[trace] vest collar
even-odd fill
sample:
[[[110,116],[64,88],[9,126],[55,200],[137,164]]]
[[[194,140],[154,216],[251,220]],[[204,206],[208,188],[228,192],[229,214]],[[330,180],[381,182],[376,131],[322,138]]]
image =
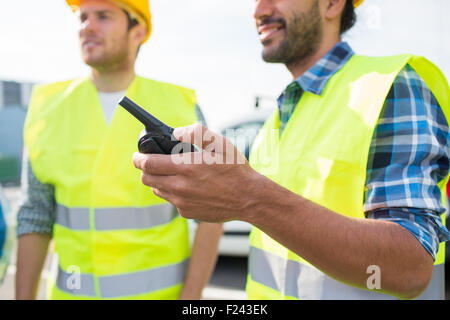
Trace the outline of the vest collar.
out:
[[[331,77],[343,67],[354,54],[354,52],[348,43],[341,41],[306,72],[298,78],[296,80],[302,89],[318,95],[321,95],[326,85]]]

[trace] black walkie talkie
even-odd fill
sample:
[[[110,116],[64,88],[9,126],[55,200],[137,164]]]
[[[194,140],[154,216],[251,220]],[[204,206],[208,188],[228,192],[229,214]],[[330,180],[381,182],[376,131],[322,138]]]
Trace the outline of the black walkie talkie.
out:
[[[125,96],[118,104],[124,108],[143,124],[144,124],[145,128],[140,134],[138,142],[138,149],[140,153],[155,154],[172,154],[175,147],[180,144],[175,153],[192,152],[196,151],[196,149],[193,145],[176,140],[173,136],[174,129],[168,126],[156,118]]]

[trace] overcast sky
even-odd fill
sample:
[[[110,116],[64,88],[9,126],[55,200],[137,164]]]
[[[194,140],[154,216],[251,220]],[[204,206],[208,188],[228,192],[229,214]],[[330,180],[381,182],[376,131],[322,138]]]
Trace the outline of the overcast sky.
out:
[[[199,102],[210,125],[215,126],[253,111],[254,96],[260,95],[275,99],[292,78],[282,65],[264,63],[260,57],[261,47],[258,40],[252,16],[255,0],[151,0],[153,32],[148,42],[142,47],[136,69],[139,74],[155,79],[175,83],[193,88],[197,91]],[[0,79],[39,82],[49,82],[68,79],[88,74],[89,70],[81,61],[77,38],[77,21],[64,0],[22,0],[4,1],[0,2]],[[439,66],[446,76],[450,78],[450,1],[446,0],[365,0],[358,10],[358,24],[344,37],[358,53],[370,55],[383,55],[409,52],[424,55]]]

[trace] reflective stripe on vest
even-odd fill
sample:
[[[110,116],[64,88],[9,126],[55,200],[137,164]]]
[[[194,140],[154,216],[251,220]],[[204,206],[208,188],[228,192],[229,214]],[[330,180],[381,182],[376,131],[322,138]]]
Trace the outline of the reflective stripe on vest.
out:
[[[111,276],[100,276],[96,278],[98,279],[99,293],[101,298],[115,298],[127,296],[132,296],[159,290],[173,286],[183,282],[188,265],[189,258],[179,263],[147,270]],[[75,295],[90,297],[96,297],[95,283],[93,274],[76,274],[64,271],[59,268],[56,283],[57,287],[64,292]]]
[[[349,286],[342,283],[331,278],[313,266],[282,258],[276,255],[254,247],[250,247],[249,264],[249,271],[252,280],[277,291],[283,296],[293,297],[299,299],[305,299],[344,300],[378,300],[395,299],[394,297],[376,292],[376,289],[370,290],[365,290]],[[416,299],[441,299],[444,293],[444,272],[445,268],[444,264],[434,266],[432,278],[429,285],[423,294]],[[381,276],[381,290],[382,288],[382,274]],[[311,283],[316,283],[312,287]],[[317,287],[317,283],[322,284]]]
[[[140,208],[100,208],[94,209],[94,225],[92,230],[103,231],[132,229],[144,229],[153,227],[171,222],[178,214],[175,208],[169,204],[161,204]],[[67,228],[80,231],[85,230],[91,230],[90,217],[90,208],[71,208],[58,204],[57,211],[56,223]]]

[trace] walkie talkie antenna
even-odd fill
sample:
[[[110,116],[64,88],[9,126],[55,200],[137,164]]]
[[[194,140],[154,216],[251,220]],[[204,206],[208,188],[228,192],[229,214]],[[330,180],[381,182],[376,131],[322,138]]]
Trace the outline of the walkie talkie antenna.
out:
[[[125,96],[119,103],[119,104],[135,117],[137,119],[142,123],[143,123],[146,128],[159,127],[168,127],[164,123],[157,119],[145,110],[139,106],[131,100]]]

